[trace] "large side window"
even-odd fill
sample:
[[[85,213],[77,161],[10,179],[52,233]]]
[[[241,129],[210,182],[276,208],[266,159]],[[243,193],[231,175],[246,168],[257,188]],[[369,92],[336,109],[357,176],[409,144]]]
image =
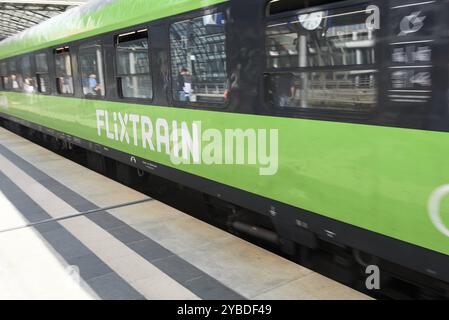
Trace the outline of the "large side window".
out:
[[[148,29],[142,29],[117,36],[116,49],[116,62],[117,78],[119,93],[122,98],[141,99],[152,99],[153,95],[151,72],[149,58],[149,52]]]
[[[56,80],[57,90],[59,94],[64,95],[74,95],[74,85],[72,71],[72,65],[71,60],[70,51],[69,47],[60,48],[55,50],[55,56],[54,54],[55,60]]]
[[[103,97],[105,94],[103,58],[102,46],[99,44],[91,44],[79,47],[79,59],[81,75],[82,82],[83,92],[85,96],[97,97]]]
[[[23,80],[23,91],[27,93],[34,93],[36,89],[37,84],[36,83],[36,78],[33,74],[31,59],[29,55],[22,57],[20,60],[20,64],[22,72]]]
[[[37,91],[41,93],[48,94],[50,93],[50,78],[48,64],[48,58],[46,53],[42,53],[34,55],[36,69]]]
[[[268,89],[274,105],[281,108],[291,108],[299,110],[316,109],[362,112],[367,112],[375,107],[377,101],[376,76],[375,37],[376,31],[368,28],[366,6],[353,6],[343,8],[311,12],[276,21],[269,21],[266,30],[266,50],[269,85]]]
[[[185,102],[211,103],[220,104],[224,103],[226,99],[227,81],[225,18],[222,12],[175,23],[170,27],[170,34],[173,96],[175,100]]]
[[[7,89],[6,84],[8,80],[7,71],[7,63],[5,62],[1,62],[0,65],[0,88],[1,90],[5,90]]]
[[[12,90],[17,91],[21,90],[22,84],[22,78],[19,72],[18,71],[16,61],[13,57],[8,62],[8,89]]]

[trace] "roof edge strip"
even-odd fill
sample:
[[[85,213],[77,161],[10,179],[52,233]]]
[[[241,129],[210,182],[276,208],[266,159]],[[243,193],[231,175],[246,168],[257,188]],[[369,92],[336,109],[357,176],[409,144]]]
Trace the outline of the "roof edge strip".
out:
[[[0,42],[0,59],[6,58],[30,52],[97,35],[166,17],[226,2],[229,0],[110,0],[94,0],[83,5],[71,9],[42,23]]]

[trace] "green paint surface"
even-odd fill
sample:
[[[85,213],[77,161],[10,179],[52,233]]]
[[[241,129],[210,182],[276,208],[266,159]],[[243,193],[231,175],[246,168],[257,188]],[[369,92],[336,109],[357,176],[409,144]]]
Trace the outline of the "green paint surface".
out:
[[[93,1],[82,6],[74,8],[64,13],[42,23],[16,36],[0,42],[0,60],[9,57],[50,47],[116,30],[182,13],[225,2],[228,0],[116,0],[112,1],[100,0],[98,1]]]
[[[429,218],[427,207],[430,196],[438,188],[449,183],[449,172],[447,165],[449,154],[449,137],[447,133],[285,118],[268,117],[129,104],[12,93],[0,93],[1,104],[0,111],[23,119],[165,165],[291,205],[442,253],[449,254],[449,238],[440,233]],[[173,165],[168,155],[143,149],[139,140],[139,147],[109,140],[97,134],[96,109],[148,116],[154,120],[161,118],[171,121],[201,121],[203,130],[211,128],[223,131],[227,129],[279,129],[279,170],[275,176],[259,176],[259,166],[245,165]],[[449,198],[442,202],[442,220],[449,224],[449,218],[443,213],[449,210]],[[129,123],[129,133],[133,129]]]

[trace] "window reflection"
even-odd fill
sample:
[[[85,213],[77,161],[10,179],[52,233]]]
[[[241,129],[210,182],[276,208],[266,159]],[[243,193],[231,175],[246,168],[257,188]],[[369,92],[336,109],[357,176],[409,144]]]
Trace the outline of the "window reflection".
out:
[[[32,73],[31,60],[30,56],[25,56],[20,59],[21,66],[23,78],[23,91],[26,93],[34,93],[36,90],[37,83],[36,78]]]
[[[7,64],[6,62],[2,62],[1,64],[0,62],[0,87],[2,90],[6,90],[9,89],[7,83],[8,85],[8,77]]]
[[[79,50],[80,67],[81,71],[82,83],[83,91],[84,95],[89,96],[105,96],[104,76],[103,61],[103,56],[102,49],[101,45],[95,44],[93,45],[81,46]]]
[[[170,33],[171,52],[173,89],[173,96],[176,100],[186,102],[201,102],[222,103],[226,100],[227,84],[227,73],[225,39],[225,23],[224,14],[218,13],[176,23],[171,26]]]
[[[271,86],[276,106],[284,108],[303,108],[357,111],[369,111],[376,102],[377,98],[375,88],[375,70],[357,72],[346,71],[336,72],[325,72],[293,73],[274,75],[271,78]]]
[[[48,63],[47,54],[45,53],[35,54],[36,76],[37,86],[37,90],[41,93],[50,93],[50,77],[48,67]]]
[[[117,70],[119,81],[119,85],[121,92],[121,96],[124,98],[149,99],[153,97],[152,81],[151,74],[149,56],[149,44],[147,34],[148,30],[145,29],[118,36],[117,53]]]
[[[270,89],[275,106],[285,108],[309,108],[360,111],[367,111],[374,107],[377,101],[376,89],[375,48],[375,31],[369,29],[366,23],[367,15],[364,8],[358,6],[349,8],[314,12],[289,18],[283,21],[268,24],[266,34],[266,46],[267,66],[269,70],[286,70],[281,73],[274,71],[270,72]]]
[[[71,60],[70,53],[68,48],[64,48],[63,50],[57,51],[55,56],[56,74],[56,81],[58,93],[61,94],[74,95],[74,88],[72,70]]]
[[[366,13],[356,9],[351,12],[345,12],[338,10],[326,11],[319,26],[314,30],[306,30],[301,23],[299,17],[295,16],[287,21],[268,25],[267,30],[267,44],[268,68],[344,66],[371,64],[375,63],[374,47],[375,43],[374,30],[368,30],[366,23]]]
[[[8,78],[7,83],[8,89],[10,89],[16,91],[20,90],[22,87],[22,78],[20,74],[18,72],[15,60],[11,59],[8,63]]]

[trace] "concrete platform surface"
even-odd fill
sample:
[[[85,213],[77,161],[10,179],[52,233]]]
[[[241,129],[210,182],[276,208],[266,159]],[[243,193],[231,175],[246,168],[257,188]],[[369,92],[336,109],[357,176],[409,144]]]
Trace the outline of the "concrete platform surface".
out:
[[[205,299],[369,299],[368,297],[278,256],[154,200],[139,204],[106,211],[100,209],[144,199],[148,197],[55,154],[0,127],[0,230],[52,218],[93,210],[98,212],[66,220],[8,232],[0,232],[0,299],[184,299],[188,300]]]

